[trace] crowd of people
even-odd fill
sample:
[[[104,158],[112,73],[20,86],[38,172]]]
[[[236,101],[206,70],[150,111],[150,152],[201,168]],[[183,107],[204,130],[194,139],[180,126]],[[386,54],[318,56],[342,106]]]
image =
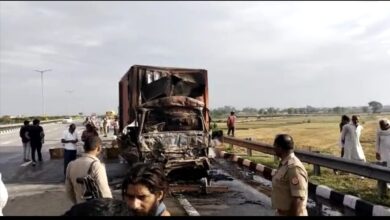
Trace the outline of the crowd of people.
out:
[[[361,143],[360,138],[363,128],[359,121],[359,115],[352,115],[351,120],[347,115],[343,115],[341,119],[340,126],[340,130],[341,134],[340,137],[341,157],[346,159],[355,161],[366,162],[366,158]],[[390,122],[387,118],[379,119],[378,126],[376,133],[375,144],[376,159],[382,164],[390,168]],[[390,184],[388,184],[388,188],[390,188]]]
[[[163,168],[159,165],[150,163],[135,163],[124,177],[121,188],[121,199],[114,199],[108,181],[105,164],[98,158],[102,151],[102,141],[99,136],[98,127],[88,118],[84,123],[85,127],[80,139],[74,123],[70,124],[68,129],[64,131],[61,141],[64,146],[64,168],[66,195],[74,204],[64,215],[69,216],[114,216],[118,215],[133,216],[171,216],[163,201],[167,194],[168,184]],[[272,206],[276,211],[276,216],[304,216],[308,215],[306,207],[308,195],[308,174],[301,162],[294,154],[294,142],[293,137],[287,134],[280,134],[275,137],[273,144],[275,155],[280,158],[280,164],[272,178],[272,189],[271,196]],[[366,162],[366,160],[360,140],[363,127],[359,122],[359,116],[353,114],[351,118],[344,114],[339,125],[340,136],[341,157],[350,160]],[[26,120],[21,128],[19,133],[23,146],[23,161],[31,160],[34,167],[36,163],[35,152],[38,156],[38,161],[42,161],[41,149],[44,142],[45,133],[38,119],[34,119],[32,125]],[[376,135],[376,159],[390,167],[390,124],[389,119],[380,119]],[[98,193],[95,197],[86,197],[86,182],[80,182],[80,177],[91,177]],[[0,172],[0,215],[2,215],[2,209],[6,204],[8,196],[6,188],[2,182]],[[234,136],[236,117],[232,111],[227,122],[229,132]],[[77,158],[77,145],[79,141],[83,142],[84,152]],[[103,136],[107,133],[103,130]]]
[[[24,125],[22,126],[20,130],[19,135],[21,138],[23,145],[23,156],[24,162],[30,161],[30,157],[32,161],[32,166],[36,166],[36,159],[35,154],[37,153],[39,162],[42,162],[42,154],[41,152],[44,141],[45,134],[43,129],[40,125],[40,120],[38,119],[34,119],[32,125],[30,125],[30,121],[26,120],[24,121]]]
[[[98,157],[101,152],[102,146],[102,141],[96,134],[85,138],[84,152],[80,157],[68,164],[66,171],[65,187],[68,198],[72,201],[74,205],[65,215],[122,215],[149,216],[169,216],[170,214],[162,200],[167,192],[168,184],[162,166],[150,163],[137,163],[132,166],[124,178],[121,189],[123,202],[114,199],[109,185],[105,167]],[[97,198],[93,197],[91,198],[86,196],[86,186],[82,184],[78,181],[79,177],[90,175],[94,180],[96,187],[99,192]],[[112,213],[113,209],[108,207],[113,207],[119,212],[115,214]],[[93,207],[89,211],[82,208]]]

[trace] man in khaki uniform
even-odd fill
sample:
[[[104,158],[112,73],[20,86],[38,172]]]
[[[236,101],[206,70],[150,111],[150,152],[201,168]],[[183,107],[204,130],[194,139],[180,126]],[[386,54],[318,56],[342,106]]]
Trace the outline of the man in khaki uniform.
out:
[[[306,207],[308,194],[308,178],[306,170],[299,159],[295,156],[293,151],[294,145],[293,138],[286,134],[280,134],[275,137],[274,144],[276,155],[281,158],[280,165],[272,179],[272,194],[271,198],[272,202],[272,207],[276,210],[276,214],[280,216],[306,216],[308,215]]]
[[[88,138],[85,142],[84,148],[85,152],[81,157],[75,160],[70,162],[67,167],[66,172],[65,186],[67,195],[70,200],[75,204],[85,202],[85,199],[83,198],[84,192],[84,188],[82,184],[77,183],[77,178],[86,176],[90,167],[92,166],[91,170],[91,174],[95,180],[97,184],[102,197],[103,198],[112,198],[112,194],[108,182],[106,170],[104,166],[97,157],[101,151],[101,140],[98,136],[93,136]],[[92,164],[95,160],[96,162]]]

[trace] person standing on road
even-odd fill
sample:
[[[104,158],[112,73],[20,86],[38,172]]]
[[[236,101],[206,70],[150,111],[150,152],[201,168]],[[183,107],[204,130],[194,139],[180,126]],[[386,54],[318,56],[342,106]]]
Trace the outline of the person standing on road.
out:
[[[2,176],[0,172],[0,216],[4,216],[3,215],[2,211],[5,206],[6,206],[8,198],[8,193],[4,183],[2,181]]]
[[[35,152],[37,152],[39,162],[42,162],[42,156],[41,151],[44,140],[45,134],[43,129],[40,125],[40,120],[38,119],[34,119],[33,121],[33,125],[29,127],[28,132],[30,139],[31,148],[32,166],[35,166],[36,164],[35,156]]]
[[[341,142],[344,149],[344,153],[343,158],[351,160],[360,161],[365,162],[366,160],[360,141],[360,138],[361,132],[363,128],[359,123],[359,118],[357,115],[353,115],[351,119],[352,123],[347,124],[343,126],[341,134]]]
[[[379,121],[379,127],[377,131],[376,140],[376,159],[382,162],[386,162],[386,166],[390,168],[390,122],[388,119],[384,118]],[[390,188],[390,183],[387,183],[387,187]]]
[[[97,136],[92,136],[87,139],[85,143],[84,148],[85,153],[80,157],[75,160],[70,162],[67,168],[66,173],[65,183],[66,193],[68,197],[75,204],[81,203],[87,201],[83,198],[84,192],[84,188],[82,184],[77,183],[77,178],[87,176],[90,168],[91,170],[91,174],[96,182],[102,198],[112,198],[112,194],[109,186],[108,181],[107,175],[105,167],[98,158],[98,156],[101,152],[101,148],[102,140]]]
[[[283,216],[306,216],[308,215],[306,207],[308,195],[308,177],[306,169],[301,162],[295,155],[293,150],[294,146],[293,138],[286,134],[280,134],[275,137],[274,144],[275,155],[282,159],[275,174],[272,178],[272,190],[271,194],[272,208],[276,209],[276,215]]]
[[[132,166],[127,174],[124,179],[122,186],[122,195],[123,199],[127,202],[128,207],[134,212],[135,216],[170,216],[170,214],[163,202],[164,196],[166,195],[168,188],[168,183],[162,167],[158,164],[146,163],[137,163]]]
[[[118,118],[116,115],[115,118],[112,124],[113,129],[114,131],[114,135],[116,135],[116,137],[119,133],[119,123]]]
[[[85,143],[88,138],[94,136],[99,136],[99,135],[95,128],[89,123],[87,125],[86,123],[86,128],[83,132],[81,136],[81,140]]]
[[[98,131],[100,126],[99,127],[99,123],[98,119],[94,113],[89,119],[89,123]]]
[[[31,156],[31,152],[30,138],[28,132],[28,128],[29,130],[30,124],[29,126],[30,121],[26,120],[24,121],[24,125],[20,128],[19,135],[22,141],[23,145],[23,154],[24,162],[26,162],[30,160]]]
[[[68,130],[64,131],[63,136],[63,137],[61,140],[64,146],[64,175],[65,175],[68,164],[72,161],[76,159],[77,153],[77,149],[76,142],[77,144],[79,138],[77,133],[76,130],[76,126],[73,122],[69,127]]]
[[[231,132],[232,132],[232,136],[234,137],[235,127],[236,118],[235,113],[233,110],[230,114],[230,116],[228,116],[227,122],[228,132],[227,134],[229,137],[230,133]]]
[[[83,122],[84,127],[85,126],[90,123],[91,123],[91,121],[89,117],[88,116],[84,119],[86,120]]]
[[[108,128],[108,121],[107,117],[104,117],[103,120],[103,129],[104,137],[108,137],[107,136],[108,130],[107,132]]]

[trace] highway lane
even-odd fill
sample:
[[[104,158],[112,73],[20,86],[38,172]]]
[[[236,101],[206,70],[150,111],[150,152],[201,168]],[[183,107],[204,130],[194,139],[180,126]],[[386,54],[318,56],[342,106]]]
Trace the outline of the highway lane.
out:
[[[63,179],[62,167],[63,169],[63,160],[50,160],[49,148],[61,146],[60,139],[64,131],[68,128],[69,124],[54,123],[56,124],[46,124],[42,125],[45,133],[45,143],[43,144],[42,151],[43,161],[42,163],[38,163],[36,167],[32,167],[31,162],[23,162],[23,149],[18,130],[13,132],[0,135],[0,171],[3,177],[3,181],[6,183],[46,183],[61,182]],[[84,128],[79,121],[77,122],[78,126],[76,131],[80,134]],[[78,147],[82,149],[82,142],[78,143]]]
[[[73,205],[65,195],[63,168],[63,159],[50,159],[49,148],[61,146],[60,140],[64,131],[69,128],[69,124],[64,124],[58,123],[56,124],[47,124],[43,126],[46,136],[42,151],[44,163],[39,163],[34,167],[29,163],[23,162],[23,150],[18,131],[14,131],[6,134],[0,134],[0,170],[4,182],[8,191],[9,197],[8,202],[3,211],[5,216],[34,216],[61,215]],[[109,182],[116,181],[126,173],[129,165],[119,163],[119,160],[104,160],[107,172]],[[185,212],[174,198],[166,197],[166,206],[171,210],[174,215],[179,216],[185,215]],[[101,137],[104,145],[109,144],[114,137],[111,130],[107,138]],[[76,122],[76,131],[80,134],[85,129],[80,122]],[[120,189],[112,189],[115,198],[121,199]],[[83,152],[82,147],[82,141],[78,145],[78,153]]]
[[[3,175],[3,180],[8,188],[11,199],[9,204],[4,211],[9,215],[17,215],[21,209],[19,206],[25,206],[27,201],[31,201],[43,198],[49,201],[60,200],[61,204],[52,202],[45,213],[40,206],[29,207],[25,214],[34,215],[45,215],[50,214],[57,215],[69,208],[71,204],[66,199],[59,195],[64,195],[63,178],[63,159],[56,160],[50,159],[49,152],[49,147],[56,147],[60,145],[60,141],[63,131],[67,129],[69,125],[59,123],[55,124],[44,125],[46,136],[46,140],[42,151],[44,162],[33,167],[28,163],[23,163],[22,150],[22,145],[18,135],[18,131],[7,134],[0,135],[0,171]],[[251,215],[256,216],[273,215],[273,211],[270,208],[269,200],[266,196],[247,186],[239,180],[225,180],[212,181],[212,185],[225,185],[229,187],[229,192],[216,194],[204,195],[184,195],[203,216],[240,215]],[[116,179],[125,173],[127,169],[127,165],[118,163],[118,161],[107,161],[106,165],[109,181]],[[177,203],[171,198],[167,198],[169,203],[169,208],[176,211],[175,215],[184,215]],[[81,133],[84,127],[77,123],[77,132]],[[113,138],[109,134],[108,139]],[[79,146],[81,149],[81,142]]]
[[[45,143],[42,150],[44,162],[32,168],[31,163],[23,162],[23,150],[18,131],[6,134],[0,134],[0,172],[2,173],[3,179],[9,191],[11,201],[4,211],[9,215],[18,215],[21,209],[19,206],[24,206],[29,202],[38,200],[61,201],[61,203],[54,203],[49,206],[47,211],[41,210],[42,207],[38,206],[29,207],[25,215],[57,215],[63,212],[72,205],[68,201],[64,196],[63,175],[63,159],[50,160],[49,148],[61,146],[60,139],[64,131],[68,128],[69,124],[56,123],[43,125],[46,134]],[[238,173],[232,167],[222,160],[218,160],[219,163],[213,164],[213,173],[214,179],[211,185],[223,185],[229,187],[229,192],[225,193],[214,193],[207,195],[200,195],[188,194],[184,196],[202,216],[270,216],[274,214],[270,204],[270,199],[266,190],[257,190],[249,186],[246,179],[246,171],[244,176],[234,176]],[[106,161],[106,165],[109,181],[111,181],[121,177],[127,171],[127,165],[118,163],[118,161]],[[80,135],[84,128],[80,122],[76,122],[77,127],[76,130]],[[319,210],[315,215],[329,215],[329,211]],[[170,210],[178,206],[174,200],[170,199]],[[83,150],[81,141],[78,145],[80,153]],[[104,138],[106,141],[113,138],[112,133],[108,138]],[[179,215],[183,215],[182,211],[178,211]],[[333,215],[340,215],[340,213],[332,214]]]

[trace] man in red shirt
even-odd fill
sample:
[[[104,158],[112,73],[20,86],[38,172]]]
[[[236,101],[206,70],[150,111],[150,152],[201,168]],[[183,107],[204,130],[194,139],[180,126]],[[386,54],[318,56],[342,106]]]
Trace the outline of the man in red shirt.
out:
[[[235,126],[236,118],[235,113],[233,110],[230,114],[230,116],[228,116],[227,123],[228,131],[227,135],[229,136],[231,131],[232,133],[233,138],[234,136]]]

